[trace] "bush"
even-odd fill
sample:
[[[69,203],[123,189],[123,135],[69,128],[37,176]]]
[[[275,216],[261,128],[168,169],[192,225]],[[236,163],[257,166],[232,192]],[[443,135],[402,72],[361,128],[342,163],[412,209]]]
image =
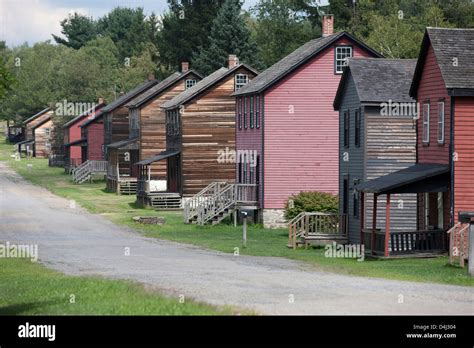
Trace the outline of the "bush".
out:
[[[338,207],[339,203],[338,200],[338,196],[322,192],[300,192],[299,194],[291,196],[288,201],[285,208],[285,219],[290,220],[302,212],[317,212],[334,213],[338,213],[339,209]],[[293,206],[291,209],[289,206],[289,202],[293,199]]]

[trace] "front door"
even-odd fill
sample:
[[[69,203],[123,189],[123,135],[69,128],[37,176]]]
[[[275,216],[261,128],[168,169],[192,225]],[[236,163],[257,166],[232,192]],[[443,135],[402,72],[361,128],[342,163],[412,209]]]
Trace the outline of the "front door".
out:
[[[180,157],[178,156],[174,156],[169,158],[168,157],[167,168],[167,181],[168,191],[170,192],[174,192],[179,193],[180,191]]]

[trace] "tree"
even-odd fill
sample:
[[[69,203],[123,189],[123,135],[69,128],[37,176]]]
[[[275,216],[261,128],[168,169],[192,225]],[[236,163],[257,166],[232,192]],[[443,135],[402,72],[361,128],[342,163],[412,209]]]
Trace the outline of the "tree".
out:
[[[250,32],[246,25],[244,18],[241,14],[241,9],[242,3],[238,0],[226,0],[219,12],[213,23],[209,37],[209,43],[207,47],[201,47],[193,59],[193,63],[199,71],[206,75],[211,73],[221,67],[226,65],[229,54],[236,54],[240,61],[253,65],[256,63],[256,44],[250,39]]]
[[[157,47],[160,54],[160,61],[166,71],[178,70],[181,62],[186,61],[193,63],[191,58],[198,51],[199,47],[208,47],[208,39],[213,21],[224,1],[225,0],[215,0],[211,1],[207,0],[168,0],[169,6],[169,10],[163,15]]]
[[[139,54],[148,41],[147,30],[147,26],[145,22],[145,16],[143,12],[143,8],[135,8],[137,9],[117,7],[113,9],[110,13],[99,19],[98,24],[99,31],[102,36],[109,36],[117,47],[119,54],[122,59],[128,58]]]
[[[313,27],[312,23],[308,18],[308,14],[303,11],[291,1],[283,0],[261,0],[258,4],[250,10],[256,16],[257,20],[255,31],[255,35],[260,56],[264,66],[269,67],[311,39],[319,36],[321,32],[321,27]]]
[[[93,19],[77,13],[75,13],[60,22],[62,29],[61,33],[66,37],[66,40],[53,34],[52,36],[57,43],[62,44],[66,46],[71,48],[78,49],[85,45],[89,41],[93,39],[97,36],[97,27],[96,23]]]

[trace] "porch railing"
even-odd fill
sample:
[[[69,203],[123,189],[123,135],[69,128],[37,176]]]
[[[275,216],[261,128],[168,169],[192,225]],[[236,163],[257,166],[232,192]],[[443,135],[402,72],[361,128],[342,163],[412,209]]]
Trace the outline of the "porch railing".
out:
[[[299,238],[309,239],[311,237],[323,236],[330,237],[342,237],[347,236],[347,215],[345,214],[326,213],[314,212],[303,212],[299,214],[288,223],[289,233],[289,239],[288,246],[295,249]]]
[[[259,186],[256,184],[235,184],[235,200],[237,204],[246,205],[244,204],[250,205],[254,205],[258,203],[258,190]]]
[[[427,230],[391,232],[390,234],[388,243],[389,247],[388,251],[390,256],[404,255],[426,253],[440,253],[446,251],[446,234],[444,230],[439,229],[435,230]],[[373,255],[380,256],[385,255],[385,232],[379,229],[364,229],[362,231],[364,239],[365,251]]]

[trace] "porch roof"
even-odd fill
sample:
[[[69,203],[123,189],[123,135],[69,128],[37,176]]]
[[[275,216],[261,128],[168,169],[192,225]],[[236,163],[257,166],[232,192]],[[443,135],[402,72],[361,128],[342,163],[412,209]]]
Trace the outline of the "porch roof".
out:
[[[137,162],[136,165],[148,165],[155,162],[171,157],[178,155],[180,152],[178,151],[168,150],[160,152],[158,155],[157,155],[153,157]]]
[[[449,174],[450,170],[448,165],[434,164],[417,164],[412,166],[372,180],[363,183],[356,186],[356,190],[368,193],[384,194],[397,193],[411,193],[434,192],[447,192],[449,183]]]
[[[135,138],[131,139],[127,139],[115,142],[108,145],[106,146],[109,148],[116,149],[131,150],[138,149],[138,138]]]
[[[86,139],[84,138],[82,138],[77,140],[64,144],[65,147],[68,147],[81,144],[86,142]]]

